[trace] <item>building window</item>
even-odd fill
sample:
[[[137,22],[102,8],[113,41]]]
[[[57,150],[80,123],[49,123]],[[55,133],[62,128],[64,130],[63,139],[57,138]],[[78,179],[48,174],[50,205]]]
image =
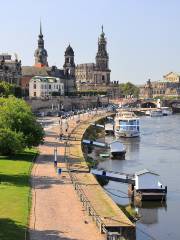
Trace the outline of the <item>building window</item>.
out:
[[[49,85],[49,89],[51,89],[51,85]]]
[[[105,76],[103,74],[102,79],[103,82],[105,80]]]
[[[36,92],[34,92],[34,97],[36,97]]]
[[[34,83],[33,88],[36,89],[36,84],[35,85]]]

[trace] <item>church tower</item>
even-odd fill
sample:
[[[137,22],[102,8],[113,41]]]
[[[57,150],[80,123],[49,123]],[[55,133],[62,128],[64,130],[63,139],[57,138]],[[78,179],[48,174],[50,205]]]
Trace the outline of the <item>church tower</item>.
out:
[[[75,76],[75,69],[74,56],[74,52],[71,46],[70,47],[70,43],[69,46],[66,48],[64,58],[65,56],[65,61],[63,66],[64,70],[64,75],[68,77],[70,77],[70,78]]]
[[[47,58],[48,56],[46,49],[44,47],[44,41],[42,32],[41,21],[40,23],[40,32],[38,40],[38,47],[35,51],[34,55],[35,59],[35,66],[37,67],[41,67],[48,66]]]
[[[109,59],[109,58],[106,48],[106,44],[107,44],[104,31],[103,30],[103,25],[102,27],[102,31],[100,36],[98,40],[98,51],[96,55],[96,68],[100,70],[106,70],[110,67],[108,65]]]

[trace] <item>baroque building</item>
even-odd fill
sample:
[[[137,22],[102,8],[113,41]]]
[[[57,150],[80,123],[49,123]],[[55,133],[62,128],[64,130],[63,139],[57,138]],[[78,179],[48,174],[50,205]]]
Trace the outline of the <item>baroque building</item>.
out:
[[[17,57],[16,55],[14,60],[12,60],[12,56],[6,53],[0,55],[0,81],[4,81],[10,83],[10,84],[14,84],[18,86],[19,86],[21,77],[21,61],[17,59]]]
[[[71,46],[69,44],[65,51],[64,58],[65,58],[64,62],[63,69],[53,66],[49,67],[47,59],[48,57],[47,51],[44,47],[44,41],[42,31],[41,22],[40,24],[40,32],[38,38],[38,46],[34,54],[35,59],[35,63],[34,66],[22,66],[21,88],[22,88],[24,96],[28,96],[30,91],[30,86],[29,84],[31,79],[36,76],[43,77],[52,77],[59,78],[60,80],[64,85],[64,91],[65,95],[70,95],[74,93],[75,91],[75,69],[74,56],[74,52]]]
[[[167,73],[169,74],[164,75],[162,80],[156,81],[151,82],[150,78],[145,85],[141,87],[140,88],[140,98],[145,98],[164,97],[176,97],[180,96],[180,73],[173,72]]]
[[[29,94],[30,98],[50,98],[54,95],[56,96],[60,96],[64,95],[64,85],[61,80],[60,78],[52,77],[46,77],[36,76],[32,78],[29,83]]]
[[[105,37],[105,34],[103,30],[103,25],[102,27],[102,31],[98,40],[98,50],[96,56],[96,63],[91,63],[79,64],[77,65],[75,70],[75,74],[77,89],[81,91],[85,90],[100,89],[106,88],[110,83],[110,74],[111,70],[109,68],[109,56],[107,52],[107,41]]]

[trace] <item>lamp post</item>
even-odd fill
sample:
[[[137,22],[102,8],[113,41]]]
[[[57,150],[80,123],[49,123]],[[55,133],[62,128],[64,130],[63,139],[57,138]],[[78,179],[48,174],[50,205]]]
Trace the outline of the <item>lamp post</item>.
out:
[[[57,167],[57,147],[55,147],[54,150],[54,167]]]
[[[59,120],[59,140],[61,140],[62,136],[62,117],[60,117]]]

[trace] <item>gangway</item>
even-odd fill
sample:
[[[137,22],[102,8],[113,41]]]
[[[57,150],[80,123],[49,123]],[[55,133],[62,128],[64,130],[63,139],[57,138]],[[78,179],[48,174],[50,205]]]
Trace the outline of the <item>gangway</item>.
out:
[[[134,176],[133,174],[129,174],[123,173],[112,171],[107,171],[103,169],[99,169],[93,168],[90,170],[90,174],[91,173],[96,176],[103,177],[101,178],[106,178],[107,180],[111,180],[113,181],[125,183],[131,184],[135,184]]]
[[[84,139],[82,142],[83,144],[90,145],[94,145],[94,146],[106,148],[110,146],[108,144],[95,141],[89,140]]]
[[[105,126],[100,124],[92,123],[91,124],[91,125],[97,127],[101,128],[105,128]]]

